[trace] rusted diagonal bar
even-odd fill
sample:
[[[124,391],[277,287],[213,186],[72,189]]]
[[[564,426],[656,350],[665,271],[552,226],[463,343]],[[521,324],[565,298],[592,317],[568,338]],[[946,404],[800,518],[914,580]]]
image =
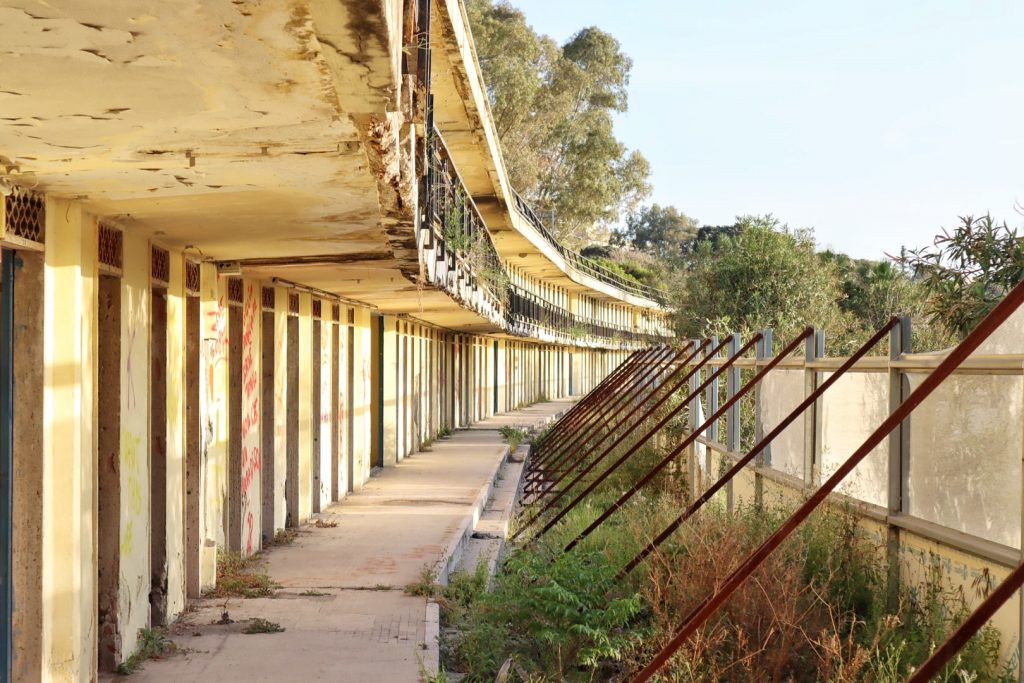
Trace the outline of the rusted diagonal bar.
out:
[[[535,459],[559,443],[580,421],[585,420],[587,415],[595,405],[599,405],[606,395],[614,390],[623,379],[643,369],[647,364],[671,351],[670,347],[653,347],[643,352],[636,354],[623,363],[593,389],[566,414],[535,448]]]
[[[656,377],[662,364],[683,351],[676,352],[670,347],[665,347],[663,352],[659,353],[648,359],[643,359],[628,372],[621,374],[585,411],[580,413],[577,419],[569,422],[568,425],[555,441],[550,443],[540,458],[531,463],[531,475],[543,465],[544,467],[563,450],[566,444],[578,439],[583,427],[601,423],[602,416],[609,411],[611,406],[623,401],[630,392],[618,392],[622,386],[632,387],[631,383],[639,376],[647,374]]]
[[[597,457],[580,472],[536,513],[521,526],[509,539],[513,540],[538,519],[601,462],[658,408],[688,382],[690,378],[728,342],[724,341],[709,353],[678,382],[668,390],[662,398],[642,415],[629,429],[624,432]],[[694,392],[685,399],[682,404],[663,419],[662,423],[666,422],[682,409],[698,392]],[[655,427],[646,434],[635,444],[626,457],[637,450],[659,427]],[[536,539],[545,532],[565,514],[561,514],[550,522],[537,534]],[[705,340],[696,350],[695,354],[700,352],[709,341]],[[598,478],[602,481],[609,471]],[[680,369],[687,367],[688,363],[683,363]],[[579,503],[578,497],[571,505]],[[588,489],[583,495],[587,494],[592,489]],[[619,466],[618,462],[612,468]]]
[[[644,560],[718,492],[737,474],[760,453],[822,395],[846,372],[862,358],[884,338],[899,321],[898,317],[893,317],[866,342],[795,408],[685,510],[681,515],[676,518],[646,546],[618,573],[617,578],[622,579]]]
[[[575,441],[579,434],[587,434],[595,430],[600,431],[600,424],[609,407],[629,398],[635,390],[639,378],[649,375],[655,375],[660,372],[660,367],[667,356],[659,354],[648,363],[643,363],[633,372],[622,374],[620,378],[599,401],[595,402],[587,412],[566,434],[573,434],[564,441],[571,443]],[[548,477],[548,472],[562,459],[563,445],[553,446],[535,462],[531,457],[530,469],[527,473],[524,493],[531,494],[540,481]],[[673,356],[670,350],[667,357]],[[652,368],[659,368],[652,372]]]
[[[632,683],[643,683],[649,680],[669,659],[722,605],[781,543],[814,511],[851,471],[936,389],[948,376],[1024,302],[1024,282],[1015,286],[1008,294],[979,324],[889,416],[836,471],[824,484],[820,487],[760,546],[730,574],[717,591],[691,612],[673,638],[634,679]]]
[[[636,386],[630,383],[649,375],[656,377],[663,367],[680,354],[671,347],[664,347],[664,352],[644,360],[629,372],[622,375],[600,398],[585,418],[565,425],[557,441],[551,443],[550,447],[546,448],[543,463],[547,463],[563,449],[567,443],[578,437],[580,428],[594,424],[600,424],[600,417],[595,415],[594,411],[606,412],[610,403],[614,403],[623,400],[624,394],[617,390],[624,386]]]
[[[943,668],[995,614],[1024,584],[1024,564],[1021,564],[985,599],[955,632],[951,634],[943,644],[907,679],[907,683],[926,683],[939,674]]]
[[[597,528],[623,505],[672,461],[702,433],[759,383],[761,379],[799,346],[805,339],[813,334],[813,328],[808,327],[762,368],[758,370],[750,381],[740,387],[738,391],[713,414],[699,426],[671,452],[657,464],[567,545],[564,550],[568,552]],[[748,342],[736,355],[740,355],[752,342]],[[759,333],[752,341],[756,342],[762,337]]]
[[[634,353],[580,399],[544,436],[542,440],[536,443],[534,447],[535,454],[539,453],[556,438],[565,425],[576,419],[580,413],[586,411],[593,402],[599,399],[608,389],[609,385],[613,384],[623,373],[628,372],[633,368],[644,358],[658,353],[660,347],[652,347],[642,351]]]
[[[614,422],[606,432],[597,442],[585,450],[578,451],[574,459],[572,451],[566,454],[567,465],[563,467],[559,477],[548,485],[542,496],[559,483],[571,472],[575,471],[587,458],[587,451],[598,451],[608,438],[615,434],[619,434],[619,439],[599,454],[592,464],[585,469],[558,494],[559,498],[582,477],[589,473],[605,456],[646,420],[649,415],[679,390],[697,370],[692,368],[683,380],[674,385],[671,384],[678,374],[688,368],[695,357],[709,344],[709,340],[704,340],[680,363],[676,367],[643,401],[636,404],[631,411]],[[624,433],[619,431],[641,411],[649,400],[663,391],[667,385],[668,389],[662,395],[662,399],[651,408],[646,410]],[[711,357],[713,353],[702,361],[701,365]]]
[[[592,482],[573,500],[552,517],[537,534],[534,541],[552,528],[570,511],[592,492],[616,470],[639,450],[642,445],[695,398],[699,397],[704,388],[713,382],[762,338],[759,333],[727,360],[698,387],[686,396],[684,400],[649,430],[607,469]],[[563,491],[559,497],[577,483],[594,467],[617,447],[634,428],[631,428],[606,449],[604,453],[574,479]],[[725,339],[713,350],[680,381],[667,396],[671,396],[676,390],[682,386],[712,357],[729,341]],[[667,397],[651,409],[647,414],[652,414]],[[549,501],[548,508],[556,502],[556,498]],[[642,420],[636,424],[643,424]]]
[[[582,430],[576,439],[561,450],[561,454],[552,462],[544,467],[545,473],[558,473],[563,476],[574,468],[582,458],[577,458],[573,464],[565,467],[579,451],[590,436],[597,436],[601,437],[597,444],[589,448],[594,451],[613,433],[641,409],[643,405],[659,394],[675,375],[686,367],[692,359],[707,342],[705,342],[679,362],[680,357],[687,353],[687,346],[681,349],[668,360],[667,368],[676,367],[666,377],[662,377],[662,372],[652,373],[643,381],[624,392],[615,400],[611,401],[608,409],[598,416],[597,421],[601,426],[594,435]],[[623,417],[618,417],[623,409],[632,403],[634,407]],[[537,485],[544,486],[539,481]],[[536,489],[531,487],[530,492]]]

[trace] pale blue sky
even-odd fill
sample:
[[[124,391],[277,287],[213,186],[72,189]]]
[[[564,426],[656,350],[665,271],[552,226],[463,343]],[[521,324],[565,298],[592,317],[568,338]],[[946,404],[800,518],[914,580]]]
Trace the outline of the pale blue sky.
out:
[[[747,1],[668,0],[512,0],[536,29],[562,42],[578,29],[593,24],[613,34],[634,61],[629,112],[617,121],[617,131],[626,144],[641,151],[652,162],[653,201],[675,205],[704,224],[730,223],[737,214],[770,212],[793,226],[815,227],[819,242],[857,256],[879,258],[903,245],[928,245],[941,226],[953,227],[959,214],[990,212],[1016,226],[1024,225],[1013,205],[1024,204],[1024,3],[1020,0],[814,0]]]

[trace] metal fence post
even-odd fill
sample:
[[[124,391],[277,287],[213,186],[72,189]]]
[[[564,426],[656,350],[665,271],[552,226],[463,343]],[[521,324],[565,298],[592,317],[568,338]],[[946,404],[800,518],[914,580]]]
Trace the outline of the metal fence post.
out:
[[[690,498],[694,498],[698,495],[698,491],[701,487],[700,468],[697,463],[698,443],[694,442],[688,462]],[[696,406],[701,399],[697,397],[689,407],[686,414],[686,431],[691,434],[699,425],[695,414]],[[687,388],[687,395],[692,395],[700,383],[701,370],[700,369],[690,378]],[[695,349],[701,341],[692,338],[689,343]]]
[[[906,480],[909,463],[909,416],[888,437],[888,481],[887,506],[889,516],[897,515],[906,511]],[[889,355],[890,361],[888,374],[889,384],[888,390],[889,402],[888,408],[890,413],[898,409],[909,392],[908,378],[902,370],[891,363],[911,351],[911,336],[910,317],[904,316],[890,334]],[[900,529],[890,522],[887,526],[887,600],[891,610],[898,606],[901,574],[899,563]]]
[[[727,410],[727,431],[726,442],[727,450],[731,453],[738,453],[741,449],[741,401],[738,401]],[[739,390],[741,385],[741,369],[734,365],[727,370],[727,400],[731,400]],[[734,332],[731,336],[728,352],[731,357],[740,350],[741,342],[740,333]],[[731,513],[734,509],[734,492],[731,480],[726,488],[727,508]]]
[[[771,445],[769,442],[756,457],[754,463],[755,467],[754,474],[755,504],[759,506],[763,504],[763,478],[759,468],[771,462]],[[760,443],[764,436],[763,402],[764,387],[762,382],[755,387],[754,398],[755,409],[754,414],[755,423],[754,430],[754,443]],[[761,362],[771,358],[773,354],[773,330],[767,327],[762,333],[762,339],[756,348],[755,372]]]
[[[706,415],[713,415],[719,409],[719,384],[717,381],[710,384],[705,391],[706,393],[707,410]],[[721,437],[720,420],[715,420],[708,428],[705,433],[706,437],[717,443],[721,443],[722,439]],[[709,448],[705,448],[705,471],[710,474],[712,470],[712,465],[713,451]],[[719,342],[718,336],[714,334],[711,338],[711,348],[716,348]],[[709,372],[712,371],[709,365]]]
[[[805,412],[803,421],[804,431],[803,478],[805,487],[812,487],[816,481],[815,469],[818,458],[816,451],[817,447],[818,405],[817,403]],[[807,340],[805,348],[804,397],[808,397],[814,392],[818,383],[818,372],[809,365],[819,358],[819,334],[817,330],[814,335]],[[823,337],[821,345],[823,348]]]

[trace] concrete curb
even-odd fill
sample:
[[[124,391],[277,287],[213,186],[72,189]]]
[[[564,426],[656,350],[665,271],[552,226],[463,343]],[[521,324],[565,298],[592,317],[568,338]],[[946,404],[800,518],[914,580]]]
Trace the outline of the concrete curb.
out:
[[[428,676],[435,676],[440,670],[440,654],[439,650],[440,626],[439,607],[438,603],[432,600],[427,600],[425,610],[425,621],[423,654],[421,659],[421,663],[424,673]]]
[[[506,445],[492,475],[480,489],[471,507],[472,513],[464,518],[458,529],[450,535],[444,544],[436,573],[436,580],[443,585],[447,585],[450,572],[460,559],[466,543],[473,532],[490,498],[498,471],[509,456],[509,449]]]

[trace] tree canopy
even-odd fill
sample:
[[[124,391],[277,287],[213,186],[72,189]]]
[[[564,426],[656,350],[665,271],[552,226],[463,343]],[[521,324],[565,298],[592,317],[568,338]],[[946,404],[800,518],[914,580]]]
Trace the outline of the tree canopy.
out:
[[[498,133],[513,185],[543,213],[552,212],[556,218],[551,227],[561,237],[577,247],[602,235],[622,213],[633,210],[649,192],[649,164],[639,152],[628,150],[614,134],[613,114],[628,110],[627,86],[632,63],[613,36],[595,27],[583,28],[561,46],[530,28],[521,12],[504,1],[468,0],[467,10]]]

